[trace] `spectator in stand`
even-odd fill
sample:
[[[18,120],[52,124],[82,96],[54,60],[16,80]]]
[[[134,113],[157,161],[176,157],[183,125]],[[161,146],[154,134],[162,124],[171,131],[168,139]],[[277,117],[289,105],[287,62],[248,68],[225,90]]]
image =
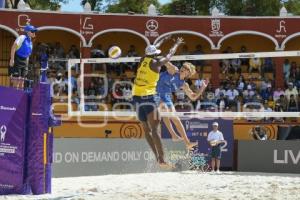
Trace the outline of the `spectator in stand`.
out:
[[[285,79],[286,80],[288,80],[289,76],[290,78],[290,73],[291,65],[288,59],[285,59],[283,65],[283,71]]]
[[[297,88],[298,90],[300,87],[300,67],[299,65],[296,69],[295,80],[295,85]]]
[[[294,97],[298,96],[298,92],[296,86],[295,88],[292,82],[289,82],[288,85],[288,89],[285,90],[285,95],[288,101],[290,100],[290,96],[293,95],[294,95]]]
[[[246,98],[250,98],[253,99],[251,98],[255,95],[255,91],[252,89],[251,85],[248,85],[247,88],[247,90],[244,90],[243,93],[243,97]]]
[[[102,48],[102,46],[103,45],[99,44],[95,48],[91,50],[91,58],[103,58],[107,57],[105,53]],[[102,71],[106,72],[106,65],[105,63],[99,64],[94,64],[96,63],[92,64],[93,71],[100,70],[104,70]],[[111,69],[107,70],[110,72]]]
[[[263,64],[262,73],[269,72],[273,72],[273,63],[272,58],[268,58],[270,57],[266,58],[265,58],[263,62]]]
[[[221,92],[220,94],[220,98],[218,99],[216,103],[218,106],[219,111],[221,112],[225,111],[225,108],[229,106],[228,101],[224,94],[224,93]]]
[[[202,73],[198,73],[198,79],[194,81],[196,82],[194,83],[195,87],[199,90],[200,89],[202,85],[204,80],[203,79],[203,74]]]
[[[97,111],[98,109],[98,105],[96,103],[96,98],[98,94],[98,89],[93,80],[90,83],[90,84],[88,88],[85,92],[85,94],[87,97],[85,101],[85,106],[84,104],[85,110],[86,111]]]
[[[297,112],[298,110],[298,102],[296,100],[294,95],[292,94],[291,93],[290,98],[288,104],[288,111],[291,112]]]
[[[249,63],[249,73],[253,73],[255,71],[261,73],[262,62],[260,58],[250,58]]]
[[[280,88],[276,88],[278,89],[274,91],[273,96],[273,100],[276,102],[280,97],[280,96],[285,94],[283,90]]]
[[[243,76],[241,75],[240,75],[236,85],[237,85],[237,89],[239,92],[241,94],[245,88],[245,81]]]
[[[232,59],[231,62],[231,66],[234,74],[235,73],[241,74],[241,60],[239,59]]]
[[[136,50],[136,47],[134,45],[130,45],[129,48],[129,49],[126,56],[129,57],[137,57],[139,56]],[[138,63],[134,62],[130,62],[132,63],[126,63],[127,67],[127,69],[131,71],[136,72],[137,70]]]
[[[284,110],[281,105],[280,103],[276,103],[275,106],[274,112],[284,112]],[[284,122],[284,118],[276,117],[274,117],[273,120],[273,122]],[[284,97],[283,94],[282,96]]]
[[[241,65],[244,65],[248,67],[249,69],[249,59],[247,58],[243,58],[239,59],[241,60]],[[247,50],[245,46],[241,46],[240,52],[242,53],[246,53],[247,51]]]
[[[285,96],[286,95],[280,95],[280,97],[275,103],[275,108],[277,104],[278,105],[279,105],[283,111],[287,111],[288,101]]]
[[[228,99],[229,103],[229,107],[230,106],[236,105],[236,102],[237,98],[239,95],[238,91],[235,89],[235,85],[233,83],[230,88],[230,90],[229,88],[226,92],[226,95]]]
[[[217,87],[215,90],[215,98],[219,99],[222,93],[224,97],[225,93],[226,95],[226,90],[225,90],[223,85],[221,84],[218,89]]]
[[[199,74],[199,72],[201,73],[203,72],[203,68],[205,64],[204,60],[197,60],[193,61],[193,63],[196,67],[196,70]],[[204,54],[202,47],[203,46],[199,44],[196,46],[196,50],[193,53],[193,55],[200,55]]]
[[[273,96],[269,96],[268,102],[268,106],[273,110],[275,109],[275,103],[273,99]]]
[[[226,74],[230,71],[231,67],[231,60],[227,59],[223,59],[221,62],[222,72],[224,74]],[[226,53],[232,53],[232,48],[230,47],[226,47],[228,48],[224,51],[223,50],[224,55]]]
[[[271,86],[272,85],[268,85],[267,89],[264,91],[262,89],[261,94],[261,96],[263,100],[268,100],[271,96],[272,98],[273,92]]]

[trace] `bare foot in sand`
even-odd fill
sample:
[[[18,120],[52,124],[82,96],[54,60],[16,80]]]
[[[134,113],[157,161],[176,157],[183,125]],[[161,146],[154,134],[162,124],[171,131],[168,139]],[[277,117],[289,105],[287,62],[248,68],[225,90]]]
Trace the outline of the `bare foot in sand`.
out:
[[[175,168],[175,167],[170,164],[169,164],[165,162],[160,162],[159,165],[160,168],[166,170],[171,170]]]
[[[198,145],[198,142],[191,142],[186,145],[188,150],[193,150],[194,147]]]
[[[172,139],[173,142],[178,142],[184,140],[182,138],[176,135],[177,136],[173,136]]]

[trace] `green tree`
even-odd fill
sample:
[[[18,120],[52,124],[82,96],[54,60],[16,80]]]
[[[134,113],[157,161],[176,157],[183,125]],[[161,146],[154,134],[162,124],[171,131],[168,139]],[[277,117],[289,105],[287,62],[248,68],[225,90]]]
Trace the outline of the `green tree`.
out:
[[[300,15],[300,1],[298,0],[289,0],[286,4],[285,2],[285,6],[288,12],[293,14],[294,15]]]
[[[110,4],[112,1],[105,0],[107,1],[101,0],[82,0],[81,3],[82,6],[84,6],[86,2],[89,2],[91,6],[91,9],[94,11],[101,11],[105,10],[105,4]]]
[[[137,13],[147,13],[147,10],[150,4],[154,4],[158,9],[160,5],[158,1],[159,0],[142,0],[144,1],[138,0],[120,0],[115,3],[114,2],[107,6],[106,12],[115,13],[126,13],[130,11]]]
[[[26,4],[27,2],[31,9],[42,10],[48,10],[48,9],[52,10],[56,10],[60,7],[60,3],[66,3],[69,1],[67,0],[24,0],[24,1]],[[9,0],[13,8],[17,8],[17,6],[20,0]]]

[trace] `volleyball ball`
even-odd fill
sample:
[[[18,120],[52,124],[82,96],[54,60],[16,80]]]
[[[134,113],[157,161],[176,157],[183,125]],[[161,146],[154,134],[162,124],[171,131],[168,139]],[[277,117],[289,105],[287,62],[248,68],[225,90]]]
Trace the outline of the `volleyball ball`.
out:
[[[121,56],[122,52],[120,48],[121,47],[115,46],[113,46],[109,48],[108,54],[110,58],[115,59],[119,58]]]

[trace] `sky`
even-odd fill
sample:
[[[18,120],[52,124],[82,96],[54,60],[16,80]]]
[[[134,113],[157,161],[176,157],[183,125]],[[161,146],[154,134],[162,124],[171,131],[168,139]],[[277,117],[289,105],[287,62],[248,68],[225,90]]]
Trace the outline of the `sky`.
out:
[[[69,0],[69,3],[67,4],[62,4],[61,10],[64,11],[76,12],[80,12],[84,10],[83,9],[81,5],[80,4],[81,0]],[[159,0],[160,3],[163,4],[170,2],[172,1],[170,0]]]

